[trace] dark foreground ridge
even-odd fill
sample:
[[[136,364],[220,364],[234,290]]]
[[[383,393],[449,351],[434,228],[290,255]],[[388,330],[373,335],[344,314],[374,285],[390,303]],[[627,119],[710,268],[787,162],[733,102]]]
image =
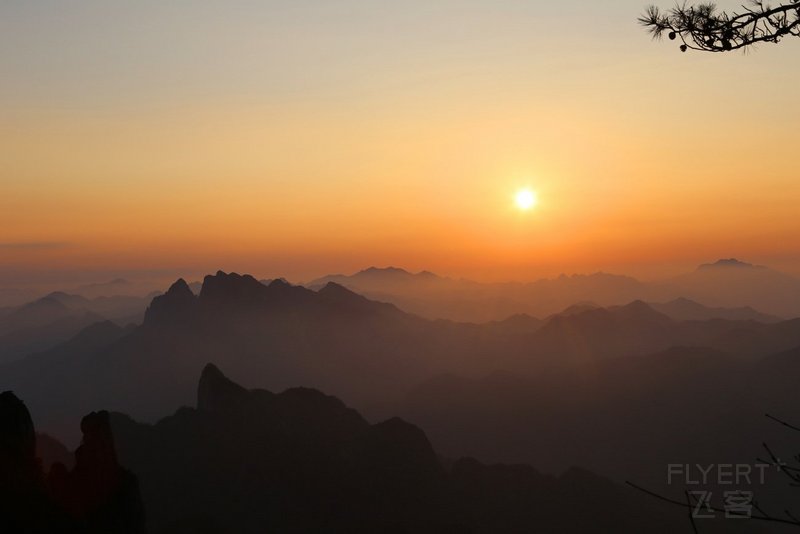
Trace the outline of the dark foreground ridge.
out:
[[[197,389],[197,408],[184,408],[152,425],[139,423],[120,413],[93,412],[81,420],[82,443],[75,453],[75,467],[70,470],[56,461],[45,474],[36,455],[36,437],[28,408],[9,391],[0,396],[0,466],[2,474],[0,532],[7,533],[203,533],[323,532],[342,533],[510,533],[533,532],[583,533],[672,533],[685,528],[685,517],[639,493],[576,467],[559,477],[545,475],[527,465],[487,465],[467,457],[451,463],[436,455],[423,430],[396,417],[374,425],[336,398],[308,388],[293,388],[277,394],[264,390],[247,390],[229,379],[211,363],[204,368]],[[41,438],[46,442],[40,451],[59,449],[53,438]],[[706,531],[717,532],[715,524]]]
[[[70,471],[61,463],[54,463],[46,477],[36,456],[36,438],[32,421],[25,404],[9,391],[0,394],[0,532],[5,534],[28,533],[60,533],[135,534],[144,532],[144,514],[136,478],[118,464],[107,411],[93,413],[86,416],[81,423],[83,439],[75,454],[75,467]]]
[[[398,418],[372,425],[336,398],[308,388],[293,388],[278,394],[263,390],[246,390],[228,379],[217,367],[208,364],[201,374],[196,408],[183,408],[154,425],[141,424],[122,414],[111,414],[121,462],[138,474],[152,532],[423,532],[673,532],[683,518],[649,502],[636,493],[581,469],[572,469],[560,477],[546,476],[527,466],[489,466],[468,458],[444,466],[421,429]]]

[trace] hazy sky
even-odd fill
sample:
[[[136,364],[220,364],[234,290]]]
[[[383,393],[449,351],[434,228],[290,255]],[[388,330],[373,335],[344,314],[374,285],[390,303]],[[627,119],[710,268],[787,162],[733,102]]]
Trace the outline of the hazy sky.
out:
[[[681,54],[674,42],[653,43],[635,21],[648,1],[410,0],[399,2],[340,0],[310,1],[59,1],[4,0],[0,12],[0,274],[30,270],[236,270],[300,280],[321,274],[389,264],[485,279],[523,279],[562,272],[611,271],[652,275],[731,255],[796,271],[800,263],[800,174],[797,161],[800,38],[732,55]],[[514,192],[525,185],[539,192],[537,209],[521,214],[512,203]]]

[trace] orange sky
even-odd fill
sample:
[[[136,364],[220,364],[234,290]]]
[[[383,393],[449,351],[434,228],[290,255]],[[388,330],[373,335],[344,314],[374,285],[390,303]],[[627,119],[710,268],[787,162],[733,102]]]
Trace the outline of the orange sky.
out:
[[[89,1],[69,10],[57,3],[0,6],[0,75],[11,82],[0,87],[0,271],[4,269],[174,270],[195,273],[221,268],[300,280],[323,274],[388,264],[484,279],[525,279],[564,272],[603,270],[655,276],[730,255],[800,272],[800,183],[795,149],[800,116],[795,97],[800,81],[800,41],[765,47],[746,55],[680,54],[671,43],[653,43],[634,22],[643,5],[640,1],[558,3],[474,0],[410,1],[393,8],[343,0],[323,5],[309,1],[267,3],[260,7],[247,2],[143,3],[120,7]],[[521,214],[512,203],[520,186],[538,191],[537,209]]]

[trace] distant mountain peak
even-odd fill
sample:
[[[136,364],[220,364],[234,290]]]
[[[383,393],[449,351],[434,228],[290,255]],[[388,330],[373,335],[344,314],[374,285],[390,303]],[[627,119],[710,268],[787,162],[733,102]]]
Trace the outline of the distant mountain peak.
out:
[[[193,295],[193,293],[187,282],[183,278],[179,278],[176,282],[173,283],[165,294],[166,295],[182,295],[180,296],[189,295]]]
[[[431,271],[425,270],[414,273],[402,268],[392,266],[384,267],[379,267],[373,266],[366,269],[362,270],[348,278],[371,277],[375,278],[396,279],[410,280],[417,279],[429,279],[427,280],[439,279],[440,277]]]
[[[76,301],[85,302],[89,300],[82,296],[78,295],[70,294],[63,291],[55,291],[48,294],[43,298],[55,299],[61,301]]]
[[[720,259],[713,263],[700,265],[698,269],[730,268],[764,268],[763,266],[759,266],[749,263],[741,261],[735,258],[728,258],[726,259]]]
[[[313,290],[318,290],[324,287],[327,283],[332,281],[360,292],[367,292],[374,291],[378,293],[384,293],[388,290],[391,294],[392,289],[402,286],[412,290],[416,288],[415,284],[420,283],[427,287],[436,283],[449,280],[429,271],[425,270],[415,273],[402,268],[392,266],[384,267],[371,266],[350,275],[336,274],[327,275],[313,280],[303,285]]]
[[[632,310],[652,310],[652,307],[641,299],[636,299],[625,305],[622,307]]]
[[[28,309],[32,309],[46,307],[60,309],[68,309],[68,307],[61,298],[53,294],[49,294],[23,306],[19,310]]]
[[[204,279],[200,294],[201,300],[235,300],[248,299],[252,298],[264,289],[264,285],[250,275],[240,275],[236,273],[226,273],[222,271],[218,271],[215,275],[207,275]]]
[[[655,310],[668,316],[675,320],[682,321],[693,320],[698,321],[716,319],[723,319],[744,321],[748,320],[765,323],[780,322],[780,318],[776,316],[762,313],[750,306],[720,307],[710,307],[685,297],[679,297],[664,303],[649,303]]]
[[[292,285],[286,280],[287,279],[280,277],[282,278],[278,278],[267,281],[266,287],[287,287]]]
[[[334,306],[338,312],[366,313],[367,314],[393,312],[399,311],[394,305],[387,303],[373,301],[362,295],[342,285],[335,282],[328,282],[325,286],[317,291],[317,295],[322,298],[322,301]]]
[[[319,294],[324,295],[349,298],[355,297],[364,298],[342,285],[338,283],[331,281],[318,291]]]
[[[597,304],[590,301],[581,301],[576,303],[569,306],[557,314],[560,315],[572,315],[602,308]]]
[[[602,313],[609,313],[621,317],[625,317],[629,319],[653,321],[655,323],[662,323],[671,322],[671,318],[657,310],[647,302],[637,299],[623,305],[613,306],[605,308],[598,308],[589,312]]]
[[[368,268],[361,271],[357,274],[388,275],[410,275],[412,274],[404,269],[392,266],[384,267],[382,268],[373,266]]]
[[[104,320],[91,324],[82,330],[67,342],[71,344],[85,346],[102,346],[103,344],[119,338],[125,332],[124,328],[109,320]]]
[[[515,323],[535,322],[540,320],[534,317],[529,314],[525,313],[517,313],[511,315],[504,319],[500,321],[496,321],[495,323],[504,323],[508,324]]]
[[[153,298],[150,305],[146,310],[144,322],[147,324],[164,320],[179,319],[184,315],[187,310],[192,308],[196,302],[197,298],[185,280],[181,278],[171,285],[165,294]]]
[[[619,312],[630,315],[634,315],[638,317],[645,317],[656,318],[665,321],[670,321],[669,317],[656,310],[649,304],[639,299],[638,299],[624,305],[608,308],[611,310],[619,313]]]

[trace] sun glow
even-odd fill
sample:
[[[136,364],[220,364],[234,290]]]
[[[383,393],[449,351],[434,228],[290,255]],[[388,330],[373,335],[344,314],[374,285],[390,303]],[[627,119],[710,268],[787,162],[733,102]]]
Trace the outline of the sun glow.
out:
[[[516,193],[515,198],[515,203],[517,207],[521,210],[526,211],[531,209],[537,205],[538,201],[537,196],[535,192],[529,189],[522,189]]]

